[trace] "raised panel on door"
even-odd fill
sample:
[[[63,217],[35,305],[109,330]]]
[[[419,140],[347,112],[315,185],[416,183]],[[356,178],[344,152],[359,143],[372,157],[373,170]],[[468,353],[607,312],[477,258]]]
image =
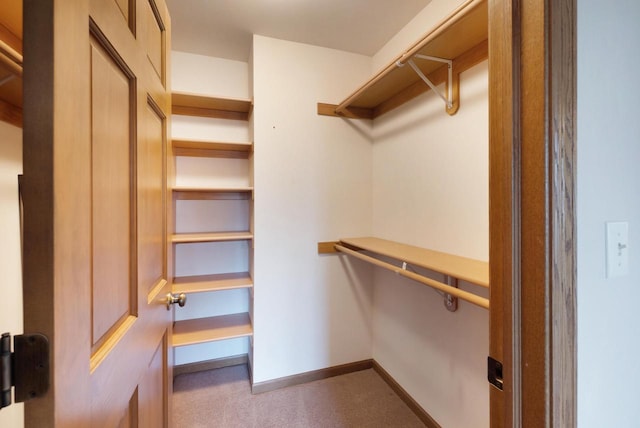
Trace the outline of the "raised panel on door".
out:
[[[147,57],[160,81],[164,83],[165,77],[165,72],[164,72],[166,60],[164,55],[165,49],[165,27],[157,6],[155,0],[139,0],[144,3],[143,10],[144,10],[145,36],[144,40],[147,52]]]
[[[166,176],[164,160],[166,156],[166,118],[153,99],[149,97],[143,109],[143,114],[138,145],[138,217],[146,220],[138,224],[138,277],[142,289],[151,294],[166,278],[166,242],[163,238],[163,233],[166,228],[165,199]]]
[[[133,32],[135,28],[135,0],[113,0],[117,5],[121,13],[124,20]]]
[[[124,64],[118,64],[115,58],[116,52],[108,52],[93,38],[91,44],[91,141],[92,227],[92,339],[94,350],[108,339],[110,333],[114,332],[128,317],[137,315],[136,294],[135,267],[132,262],[135,252],[136,234],[132,224],[135,220],[135,203],[132,197],[134,193],[132,176],[135,171],[133,151],[134,144],[135,98],[134,77]]]

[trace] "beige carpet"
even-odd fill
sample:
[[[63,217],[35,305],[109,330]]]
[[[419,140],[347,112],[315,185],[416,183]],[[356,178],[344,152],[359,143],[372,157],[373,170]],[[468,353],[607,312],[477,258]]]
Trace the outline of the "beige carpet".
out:
[[[293,427],[297,428],[370,427],[424,427],[422,423],[378,375],[371,369],[260,394],[252,395],[246,366],[242,365],[203,372],[180,375],[174,380],[173,419],[175,428],[200,428],[209,427],[232,428],[278,428]]]

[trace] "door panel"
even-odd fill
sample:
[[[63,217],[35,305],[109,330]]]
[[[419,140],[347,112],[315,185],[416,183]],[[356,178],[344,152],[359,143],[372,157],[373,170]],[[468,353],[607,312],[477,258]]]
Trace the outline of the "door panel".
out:
[[[164,189],[166,185],[166,174],[163,161],[166,157],[166,144],[165,137],[166,129],[165,118],[156,103],[149,98],[144,110],[142,133],[138,143],[138,169],[139,173],[138,192],[138,216],[147,220],[139,225],[138,275],[142,287],[146,293],[151,293],[166,276],[165,255],[165,243],[160,234],[166,227]]]
[[[164,45],[163,41],[164,31],[164,25],[160,16],[157,10],[157,6],[154,0],[142,1],[144,2],[144,14],[146,26],[146,43],[147,55],[150,62],[160,79],[164,81],[163,70],[163,57]]]
[[[25,0],[25,8],[25,99],[24,198],[25,234],[25,332],[44,332],[51,340],[52,371],[50,392],[43,398],[29,402],[25,409],[26,427],[78,426],[95,427],[161,427],[169,425],[169,339],[171,335],[171,312],[166,310],[163,298],[169,291],[167,255],[167,135],[171,96],[161,76],[166,76],[169,19],[164,2],[104,0]],[[149,25],[144,11],[151,7],[155,28]],[[155,43],[154,64],[150,61],[149,42],[160,39]]]
[[[133,133],[131,117],[135,107],[132,76],[120,67],[109,54],[92,40],[91,45],[91,91],[92,213],[93,217],[92,228],[92,296],[93,302],[92,319],[94,348],[106,339],[107,332],[112,331],[128,316],[137,312],[131,309],[135,300],[135,284],[131,280],[133,268],[132,261],[132,246],[136,240],[131,227],[135,211],[131,198],[133,192],[131,174],[134,167],[131,151]]]
[[[161,427],[163,422],[162,415],[166,414],[165,410],[166,402],[157,400],[157,391],[162,391],[166,389],[165,386],[167,375],[166,369],[167,342],[164,337],[156,350],[150,363],[145,377],[140,385],[139,392],[139,418],[140,426],[147,427]]]

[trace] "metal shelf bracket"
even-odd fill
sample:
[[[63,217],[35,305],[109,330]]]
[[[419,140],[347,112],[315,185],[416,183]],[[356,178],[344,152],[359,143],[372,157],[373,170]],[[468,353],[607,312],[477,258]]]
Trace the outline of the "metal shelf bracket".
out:
[[[415,72],[430,88],[435,93],[445,102],[447,112],[451,115],[458,111],[454,97],[458,93],[457,88],[453,88],[458,84],[457,78],[454,82],[453,65],[453,60],[432,56],[417,54],[406,61],[406,62]],[[447,65],[447,79],[445,93],[439,90],[435,84],[430,80],[414,62],[414,58],[443,63]],[[405,64],[398,60],[395,64],[399,67],[403,67]]]

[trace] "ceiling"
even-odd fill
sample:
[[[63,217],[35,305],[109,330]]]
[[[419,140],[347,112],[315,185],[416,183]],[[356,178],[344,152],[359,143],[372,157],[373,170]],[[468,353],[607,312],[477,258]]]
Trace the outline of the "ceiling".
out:
[[[242,61],[248,61],[253,34],[337,49],[371,56],[432,0],[167,0],[172,22],[172,49],[199,54]]]

